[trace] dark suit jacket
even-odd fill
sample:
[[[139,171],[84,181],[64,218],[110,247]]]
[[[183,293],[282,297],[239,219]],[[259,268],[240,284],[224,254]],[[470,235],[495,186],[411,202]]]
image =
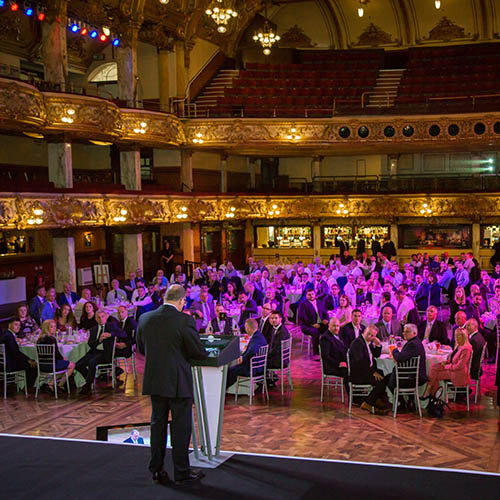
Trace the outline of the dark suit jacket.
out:
[[[272,326],[270,331],[271,339],[269,345],[267,367],[270,368],[281,368],[281,341],[286,340],[290,338],[290,334],[287,329],[284,325],[280,325],[280,326],[276,331]]]
[[[127,333],[119,327],[115,319],[108,319],[104,328],[104,332],[110,333],[111,337],[107,338],[102,341],[103,350],[106,358],[106,362],[111,362],[114,339],[116,336],[117,342],[127,342]],[[91,352],[95,353],[100,343],[97,334],[100,328],[100,325],[96,325],[90,329],[88,344]]]
[[[137,340],[139,351],[146,355],[143,382],[143,395],[157,395],[170,398],[193,398],[193,382],[191,368],[188,359],[205,359],[208,355],[200,341],[193,317],[180,312],[171,305],[162,305],[158,309],[144,314],[139,320],[137,332]]]
[[[485,344],[485,340],[480,332],[476,332],[474,335],[469,337],[470,343],[473,349],[472,360],[471,366],[470,375],[472,379],[477,379],[482,375],[482,370],[480,364],[481,357],[483,348]]]
[[[250,299],[245,303],[245,308],[242,312],[240,316],[239,327],[243,328],[246,320],[257,314],[258,310],[257,311],[257,306],[254,300]]]
[[[271,337],[272,329],[273,329],[269,321],[269,316],[264,320],[261,318],[259,322],[259,329],[267,340],[268,344],[271,342]]]
[[[438,320],[435,320],[432,326],[431,331],[429,337],[429,342],[437,341],[444,345],[449,345],[449,341],[444,323]],[[418,335],[420,340],[424,340],[424,338],[427,321],[423,320],[418,326]]]
[[[389,334],[386,328],[385,324],[382,320],[378,322],[374,325],[378,328],[378,338],[381,340],[385,340],[389,338]],[[400,322],[394,317],[392,318],[390,327],[391,329],[391,335],[398,336],[402,337],[402,333],[401,326]]]
[[[346,351],[348,350],[353,340],[356,338],[353,324],[350,322],[341,328],[339,333],[339,337],[344,344]],[[360,336],[366,327],[362,323],[360,326]]]
[[[191,304],[190,310],[196,322],[196,326],[198,331],[202,328],[203,322],[201,318],[203,314],[203,308],[202,303],[199,299]],[[212,321],[211,320],[216,317],[214,302],[210,300],[207,300],[207,305],[210,317],[209,316],[207,323]],[[198,316],[197,313],[201,313]]]
[[[131,356],[132,352],[132,346],[136,343],[135,334],[137,328],[137,324],[136,320],[129,316],[124,322],[117,320],[117,326],[126,333],[126,339],[125,341],[127,345],[126,349],[117,349],[116,354],[121,357],[127,357]]]
[[[228,318],[224,321],[224,325],[223,329],[219,326],[218,319],[216,318],[211,319],[212,331],[215,333],[219,333],[223,335],[232,335],[232,322],[230,318]]]
[[[6,365],[6,369],[8,372],[13,371],[19,371],[25,369],[29,358],[25,354],[21,352],[17,343],[15,334],[11,330],[7,330],[0,335],[0,344],[5,344]]]
[[[222,288],[221,283],[217,280],[216,280],[210,285],[209,283],[209,291],[208,289],[209,294],[214,298],[212,299],[219,301]]]
[[[370,359],[368,351],[368,347],[364,339],[364,337],[360,336],[353,341],[349,349],[350,359],[350,368],[351,372],[350,377],[351,382],[360,384],[367,383],[371,383],[373,379],[373,374],[377,371],[377,366],[375,358],[380,356],[381,352],[381,346],[375,347],[371,343],[369,347],[372,353],[373,359],[373,363],[370,363]]]
[[[29,308],[29,316],[31,316],[40,326],[41,322],[41,310],[45,302],[40,302],[40,301],[37,295],[30,301]]]
[[[466,315],[467,319],[475,318],[479,326],[481,323],[481,316],[482,312],[485,312],[480,308],[479,308],[472,304],[468,304],[465,310]]]
[[[413,357],[420,357],[419,372],[419,386],[427,381],[426,358],[425,349],[420,339],[416,336],[404,345],[401,351],[394,349],[392,354],[395,360],[399,362],[407,361]],[[394,383],[394,388],[396,385],[395,376],[396,378],[395,368],[391,375],[391,378]]]
[[[124,442],[124,443],[128,443],[133,444],[133,441],[131,437],[128,437]],[[142,437],[138,437],[137,442],[137,444],[144,444],[144,441]]]
[[[257,306],[262,306],[263,304],[263,300],[264,296],[262,292],[256,288],[255,288],[253,293],[251,297],[251,299],[255,302]]]
[[[57,294],[56,301],[60,307],[61,307],[66,304],[71,305],[68,302],[66,295],[63,293]],[[78,295],[74,292],[71,292],[71,298],[74,305],[79,299]]]
[[[323,365],[324,374],[338,375],[342,375],[342,371],[339,365],[342,361],[347,363],[346,353],[347,349],[343,341],[337,336],[333,335],[330,331],[326,331],[322,335],[320,339],[321,354]]]
[[[252,336],[248,344],[246,349],[242,355],[242,362],[239,366],[240,372],[243,376],[250,376],[250,367],[251,359],[258,354],[259,348],[269,344],[261,333],[258,329]]]
[[[298,309],[298,316],[299,324],[303,332],[309,335],[314,335],[320,332],[311,325],[318,323],[317,315],[316,311],[310,301],[306,299],[306,300],[300,302]],[[328,319],[326,311],[322,307],[322,302],[316,301],[319,317],[319,324],[323,319]]]
[[[372,249],[372,253],[375,257],[380,251],[381,253],[381,247],[380,243],[376,240],[372,240],[371,249]]]
[[[323,280],[321,280],[318,284],[315,279],[310,285],[309,288],[310,288],[315,290],[316,298],[317,300],[322,301],[329,293],[328,284]]]
[[[339,295],[337,295],[334,299],[333,295],[329,294],[328,295],[324,297],[322,302],[322,306],[324,310],[329,311],[336,310],[339,306],[340,293]]]

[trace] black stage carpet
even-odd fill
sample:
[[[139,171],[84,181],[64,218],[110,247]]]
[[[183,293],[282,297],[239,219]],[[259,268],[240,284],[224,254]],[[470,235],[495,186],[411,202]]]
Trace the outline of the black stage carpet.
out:
[[[487,500],[500,498],[500,475],[493,475],[437,470],[271,457],[265,456],[235,455],[217,469],[206,470],[207,476],[199,486],[181,490],[153,484],[146,468],[149,457],[149,448],[98,443],[34,438],[0,436],[1,463],[0,468],[0,498],[5,499],[168,499],[209,499],[226,500],[267,499],[271,500],[288,499],[396,499],[475,499]]]

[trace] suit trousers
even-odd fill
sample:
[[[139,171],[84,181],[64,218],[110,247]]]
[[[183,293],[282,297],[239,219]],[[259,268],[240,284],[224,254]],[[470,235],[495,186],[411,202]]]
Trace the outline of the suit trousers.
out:
[[[311,336],[312,345],[313,349],[313,354],[315,355],[319,355],[319,341],[322,334],[327,330],[327,326],[321,323],[320,324],[320,328],[311,328],[310,333],[309,332],[305,332],[303,331],[304,334]]]
[[[104,351],[97,351],[93,352],[91,351],[79,360],[76,364],[75,369],[80,372],[85,379],[87,384],[93,383],[95,377],[97,364],[101,364],[107,363],[111,362],[107,360],[106,355]]]
[[[372,406],[374,406],[377,399],[382,399],[384,398],[387,382],[389,375],[385,376],[380,380],[376,379],[372,373],[367,378],[360,381],[357,380],[352,382],[356,384],[362,384],[371,385],[374,387],[370,393],[366,398],[366,403]],[[383,375],[383,372],[379,370],[376,371],[381,375]]]
[[[157,395],[151,395],[152,408],[151,425],[151,460],[149,466],[151,472],[160,472],[163,468],[166,448],[168,429],[168,416],[171,411],[171,434],[172,454],[174,466],[174,478],[176,481],[186,479],[189,475],[190,470],[189,459],[189,446],[192,429],[192,406],[193,402],[192,398],[169,398]]]

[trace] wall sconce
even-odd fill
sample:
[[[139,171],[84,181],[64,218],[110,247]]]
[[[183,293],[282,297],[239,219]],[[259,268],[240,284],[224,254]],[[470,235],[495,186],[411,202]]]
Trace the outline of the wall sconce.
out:
[[[301,135],[298,134],[297,129],[296,127],[292,127],[289,131],[286,137],[288,141],[289,140],[294,140],[296,141],[301,139]]]
[[[279,216],[280,214],[280,210],[278,210],[278,206],[275,204],[273,204],[271,208],[272,209],[268,211],[268,215],[271,216],[275,216],[273,215]]]
[[[422,207],[419,212],[420,212],[420,214],[425,216],[427,217],[432,215],[432,211],[428,203],[424,203],[423,202]]]
[[[28,218],[27,223],[30,225],[40,225],[44,222],[42,217],[44,213],[43,209],[38,205],[35,205],[32,211],[32,215]]]
[[[187,219],[188,216],[187,211],[187,207],[183,206],[181,208],[181,213],[177,214],[176,218],[177,217],[179,219]]]
[[[133,130],[133,132],[137,134],[145,134],[147,129],[147,123],[143,121],[142,120]]]
[[[336,210],[336,214],[339,215],[348,215],[349,212],[345,204],[343,203],[339,203],[338,207]]]
[[[73,108],[67,108],[64,115],[60,118],[62,122],[70,124],[74,122],[74,118],[73,118],[76,113],[75,109]]]
[[[128,210],[125,208],[123,207],[119,209],[118,215],[114,216],[113,219],[116,222],[125,222],[127,219],[128,214]]]
[[[204,143],[203,136],[201,132],[197,132],[192,140],[192,142],[198,144],[202,144]]]
[[[234,218],[235,216],[235,207],[230,207],[230,209],[225,215],[226,218]]]

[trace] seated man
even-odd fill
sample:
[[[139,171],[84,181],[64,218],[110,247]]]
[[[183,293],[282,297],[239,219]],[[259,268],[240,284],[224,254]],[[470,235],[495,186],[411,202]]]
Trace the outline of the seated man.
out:
[[[239,323],[240,328],[243,329],[245,324],[246,320],[250,318],[258,313],[257,305],[249,296],[245,291],[241,291],[238,296],[238,302],[241,306],[240,318]]]
[[[258,329],[258,325],[257,320],[250,318],[245,321],[245,331],[251,338],[243,354],[239,357],[235,366],[229,367],[227,375],[227,388],[234,384],[239,376],[250,377],[251,359],[258,354],[260,348],[268,344],[262,334]]]
[[[106,311],[99,309],[96,314],[97,325],[90,330],[90,335],[88,340],[88,344],[90,351],[76,363],[76,369],[87,379],[79,394],[88,394],[90,390],[95,377],[96,367],[99,364],[111,363],[114,338],[118,339],[116,346],[121,349],[127,348],[126,342],[127,334],[116,325],[116,321],[108,320],[109,316]]]
[[[313,355],[319,355],[319,340],[320,336],[327,328],[327,323],[328,321],[326,312],[322,308],[320,303],[316,301],[315,293],[313,289],[308,289],[306,293],[306,299],[300,302],[298,310],[298,318],[299,324],[303,333],[312,337]]]
[[[352,321],[344,325],[340,330],[339,338],[343,341],[347,352],[353,340],[361,335],[365,329],[365,326],[361,324],[362,318],[362,312],[358,309],[354,309],[352,312]]]
[[[18,319],[13,319],[8,324],[8,328],[4,333],[0,333],[0,344],[5,344],[6,368],[7,372],[23,371],[23,369],[26,373],[27,387],[33,387],[37,375],[36,362],[28,357],[20,351],[17,341],[17,336],[20,332],[21,324]]]
[[[267,288],[265,292],[265,296],[263,300],[265,302],[271,302],[276,301],[279,305],[278,310],[283,313],[283,305],[284,301],[282,296],[277,291],[274,286],[271,286]]]
[[[453,347],[455,344],[455,331],[459,328],[464,328],[467,321],[467,317],[465,311],[460,310],[456,312],[455,317],[455,323],[452,327],[452,332],[451,341],[450,343]]]
[[[265,302],[262,307],[262,316],[259,322],[259,329],[267,340],[270,345],[271,337],[272,326],[270,322],[270,316],[273,309],[271,302]]]
[[[145,283],[139,283],[137,288],[133,295],[132,302],[133,305],[136,306],[136,320],[139,320],[140,316],[146,312],[150,311],[154,309],[154,305],[151,297],[147,294],[146,287]],[[137,294],[134,298],[134,296],[137,291]]]
[[[71,284],[67,282],[63,284],[63,292],[57,295],[56,300],[61,308],[64,304],[67,304],[73,309],[77,302],[78,302],[79,298],[77,294],[71,290]]]
[[[385,306],[382,311],[382,320],[376,323],[377,328],[379,333],[379,338],[382,340],[387,340],[390,336],[397,337],[402,337],[401,325],[399,321],[393,316],[393,311],[389,306]]]
[[[481,327],[482,322],[481,315],[485,312],[485,308],[483,304],[483,298],[480,293],[476,293],[470,297],[470,302],[467,306],[465,310],[466,315],[468,319],[474,318],[478,323]]]
[[[196,321],[196,327],[199,332],[205,332],[208,326],[215,317],[216,316],[215,311],[213,300],[211,302],[209,299],[209,294],[207,290],[201,290],[199,300],[193,302],[190,308],[191,314]]]
[[[397,311],[396,318],[400,323],[404,323],[408,322],[408,316],[411,310],[415,309],[415,305],[411,298],[407,296],[407,292],[404,286],[400,286],[397,290],[396,294],[396,298],[395,305]]]
[[[81,290],[82,295],[80,299],[75,306],[74,311],[75,318],[78,323],[80,322],[83,311],[83,309],[86,303],[91,301],[92,299],[91,293],[90,289],[86,288],[85,288]]]
[[[347,350],[345,343],[339,338],[340,324],[338,318],[332,317],[328,324],[328,330],[323,333],[320,338],[321,354],[323,365],[323,370],[325,374],[339,376],[344,378],[344,382],[347,388],[347,377],[348,373],[347,366],[347,360],[346,356]]]
[[[111,283],[111,290],[107,293],[106,300],[107,305],[113,304],[120,301],[127,302],[127,293],[123,290],[119,288],[119,282],[117,279],[113,279]]]
[[[436,306],[429,306],[426,311],[426,320],[423,320],[418,326],[418,335],[421,341],[435,342],[434,341],[440,342],[443,345],[449,345],[449,341],[445,325],[442,321],[437,320],[437,316],[438,312]]]
[[[217,334],[224,335],[232,335],[232,320],[227,318],[227,314],[223,305],[218,303],[215,308],[216,316],[211,321],[212,332]]]
[[[395,318],[397,314],[397,312],[395,307],[391,302],[391,293],[385,291],[381,293],[380,304],[380,315],[379,319],[381,320],[382,318],[382,314],[385,307],[388,307],[392,309],[393,315]]]
[[[484,346],[486,344],[485,340],[481,334],[478,329],[478,324],[475,319],[471,318],[466,322],[465,326],[466,330],[469,335],[469,341],[473,349],[471,366],[470,369],[470,377],[475,380],[479,379],[482,374],[481,362],[481,358]]]
[[[129,278],[123,282],[123,287],[127,294],[128,301],[129,300],[131,300],[133,291],[137,288],[136,275],[134,272],[129,272]]]
[[[340,301],[340,288],[336,282],[331,285],[330,290],[330,294],[324,297],[322,305],[324,310],[329,311],[334,311],[338,309]]]
[[[46,294],[46,290],[45,286],[39,286],[36,290],[36,294],[34,298],[30,300],[29,307],[29,316],[35,320],[40,327],[42,322],[41,317],[41,311],[45,301]]]
[[[267,368],[275,368],[273,369],[281,368],[281,342],[290,338],[290,334],[287,329],[282,323],[283,318],[281,313],[278,311],[272,311],[269,320],[271,326],[269,348],[268,355]]]
[[[404,362],[413,357],[420,357],[419,372],[419,386],[427,382],[426,358],[425,349],[418,335],[418,330],[416,325],[408,323],[404,326],[403,335],[407,342],[406,343],[401,350],[395,349],[392,352],[393,359],[397,362]],[[396,369],[394,368],[391,374],[387,385],[393,393],[396,386]],[[400,388],[410,388],[415,386],[415,380],[405,380],[400,382]]]
[[[126,333],[126,338],[125,342],[126,346],[124,349],[120,349],[117,343],[116,356],[129,358],[132,353],[132,347],[136,342],[135,338],[135,334],[137,329],[137,323],[135,319],[129,315],[127,308],[123,305],[119,306],[117,311],[118,317],[118,327]]]
[[[244,289],[252,300],[256,303],[257,306],[262,306],[264,297],[263,293],[254,286],[254,284],[249,281],[247,281],[244,286]]]
[[[361,384],[372,385],[373,389],[361,405],[361,408],[367,411],[382,415],[386,415],[388,404],[384,401],[385,397],[386,381],[382,371],[378,370],[375,358],[380,356],[381,352],[381,344],[377,336],[377,329],[374,325],[370,325],[365,330],[362,335],[355,339],[352,343],[348,353],[350,360],[350,374],[349,381],[355,384]]]

